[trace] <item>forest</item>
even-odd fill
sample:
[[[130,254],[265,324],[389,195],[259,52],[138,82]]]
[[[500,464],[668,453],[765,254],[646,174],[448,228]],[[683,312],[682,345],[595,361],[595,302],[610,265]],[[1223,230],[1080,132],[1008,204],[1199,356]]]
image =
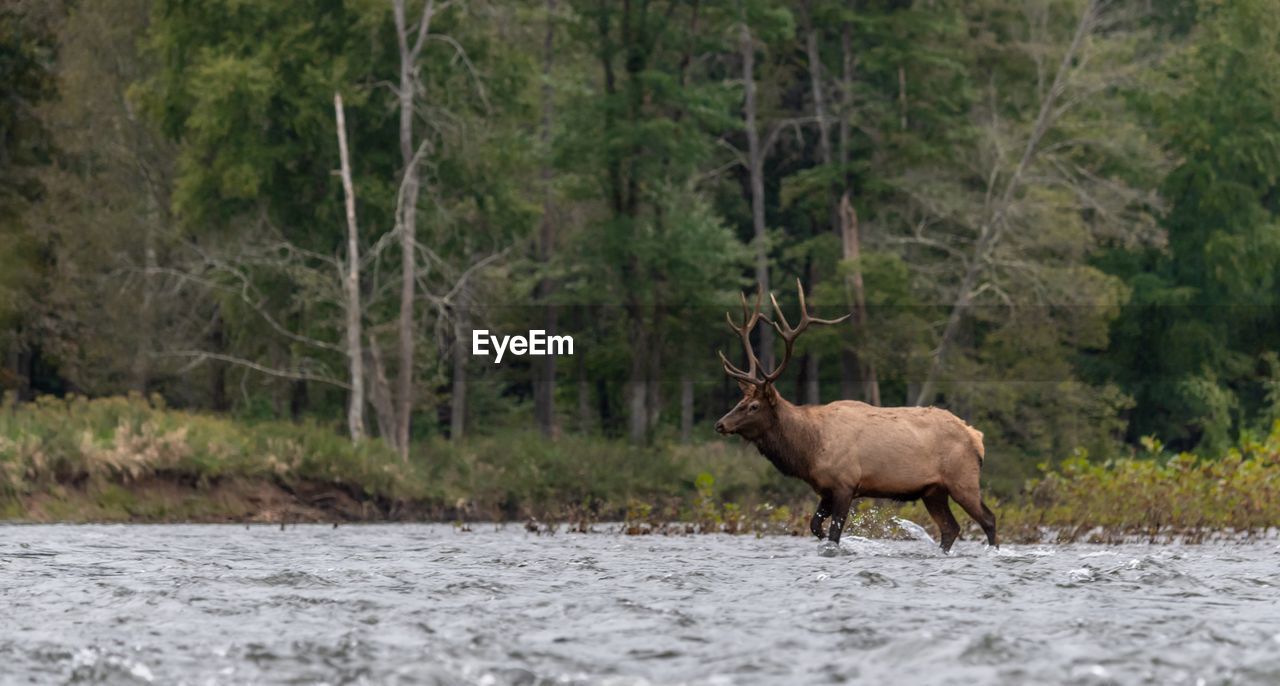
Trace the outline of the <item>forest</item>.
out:
[[[792,401],[944,406],[986,433],[988,488],[1012,498],[1043,468],[1185,453],[1211,460],[1268,436],[1280,415],[1280,4],[1270,0],[153,0],[9,0],[0,10],[0,389],[6,396],[0,456],[18,461],[35,421],[11,418],[22,406],[133,396],[127,412],[180,412],[194,422],[316,434],[305,445],[366,444],[426,473],[461,460],[479,481],[488,467],[526,484],[606,469],[558,462],[666,463],[700,451],[724,452],[710,426],[741,397],[716,354],[739,355],[723,315],[760,288],[795,313],[798,284],[819,316],[851,318],[803,337],[779,387]],[[573,355],[474,357],[471,331],[504,335],[539,331],[573,338]],[[782,347],[764,326],[755,347],[771,365]]]

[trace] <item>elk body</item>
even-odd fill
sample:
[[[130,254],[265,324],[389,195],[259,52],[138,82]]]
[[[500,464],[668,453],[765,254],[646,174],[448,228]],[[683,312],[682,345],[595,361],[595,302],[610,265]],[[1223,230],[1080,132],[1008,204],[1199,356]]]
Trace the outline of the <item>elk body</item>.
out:
[[[752,312],[743,296],[743,321],[740,327],[729,318],[729,324],[740,336],[749,366],[745,372],[720,355],[726,374],[736,379],[745,397],[715,424],[720,434],[737,434],[752,443],[782,474],[801,479],[812,487],[821,499],[809,526],[816,537],[824,538],[823,522],[830,517],[829,540],[838,543],[853,500],[859,497],[922,500],[939,529],[942,549],[948,552],[961,530],[947,503],[950,497],[981,526],[991,546],[997,545],[994,513],[980,499],[980,472],[984,456],[982,434],[951,413],[935,407],[882,408],[856,401],[840,401],[818,406],[797,406],[782,398],[774,384],[792,356],[794,340],[813,323],[834,324],[845,319],[825,320],[809,316],[802,287],[799,296],[801,318],[793,329],[771,294],[777,322],[761,315],[759,293]],[[750,334],[760,319],[774,326],[785,344],[785,357],[774,371],[765,374],[752,348]]]

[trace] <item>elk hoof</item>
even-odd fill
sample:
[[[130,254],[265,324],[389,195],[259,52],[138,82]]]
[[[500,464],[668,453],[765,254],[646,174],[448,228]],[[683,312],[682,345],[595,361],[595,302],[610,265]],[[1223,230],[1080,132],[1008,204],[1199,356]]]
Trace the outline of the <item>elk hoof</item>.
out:
[[[816,514],[811,517],[810,526],[811,531],[818,539],[822,539],[826,536],[824,531],[823,524],[825,518],[819,514]]]

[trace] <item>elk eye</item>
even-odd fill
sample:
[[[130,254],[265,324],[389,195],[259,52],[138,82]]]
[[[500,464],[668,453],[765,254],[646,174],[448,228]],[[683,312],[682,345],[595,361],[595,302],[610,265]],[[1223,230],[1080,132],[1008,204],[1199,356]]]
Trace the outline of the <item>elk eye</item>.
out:
[[[748,406],[748,412],[755,412],[759,407],[759,401],[753,402]]]

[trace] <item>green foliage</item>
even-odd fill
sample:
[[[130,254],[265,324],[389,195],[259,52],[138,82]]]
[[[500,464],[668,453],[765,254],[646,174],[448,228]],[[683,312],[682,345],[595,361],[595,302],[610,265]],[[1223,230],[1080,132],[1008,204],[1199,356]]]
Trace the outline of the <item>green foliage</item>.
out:
[[[8,450],[45,485],[79,480],[118,486],[156,472],[210,479],[275,472],[317,480],[331,467],[368,492],[511,513],[568,503],[622,514],[635,498],[654,500],[639,522],[696,514],[710,528],[740,528],[787,487],[750,469],[694,469],[711,451],[667,445],[678,432],[694,434],[736,399],[713,354],[729,342],[720,315],[754,279],[759,246],[783,308],[796,308],[790,285],[799,276],[824,317],[851,311],[855,276],[865,282],[866,327],[836,326],[805,335],[788,379],[828,400],[859,395],[859,363],[875,364],[884,405],[912,403],[938,359],[937,400],[987,433],[990,487],[1010,498],[1045,464],[1081,449],[1101,463],[1154,436],[1174,450],[1216,456],[1280,418],[1280,325],[1276,303],[1280,224],[1274,189],[1280,174],[1280,20],[1270,0],[1110,3],[1075,57],[1064,62],[1084,1],[936,3],[747,0],[440,4],[418,62],[411,138],[425,150],[417,207],[414,457],[392,484],[354,466],[387,459],[376,441],[357,452],[325,437],[346,406],[342,265],[347,249],[331,96],[345,98],[360,235],[364,338],[394,380],[401,249],[394,230],[403,168],[396,93],[400,66],[391,3],[366,0],[104,0],[95,4],[32,0],[0,10],[0,388],[96,397],[152,391],[193,414],[160,411],[127,421],[80,399],[67,402],[92,441],[40,427],[59,411],[37,403],[45,418],[10,427]],[[576,357],[557,363],[556,442],[530,437],[531,394],[542,368],[520,359],[495,366],[452,356],[467,324],[510,333],[544,326],[552,305],[560,331],[577,337]],[[747,179],[739,28],[751,33],[764,161],[765,245],[755,246]],[[860,258],[848,261],[833,209],[846,192],[859,214]],[[455,445],[440,438],[456,410],[475,439]],[[600,438],[628,433],[645,447],[623,448]],[[470,381],[467,408],[451,406],[463,377]],[[103,486],[104,507],[123,507],[123,494]],[[198,411],[212,408],[245,424],[221,423]],[[813,89],[816,74],[825,101],[821,127]],[[960,313],[950,341],[941,339],[953,311]]]
[[[37,3],[30,6],[8,4],[0,10],[0,331],[13,327],[13,317],[28,304],[26,290],[35,288],[42,264],[27,231],[24,214],[31,203],[39,198],[43,190],[36,171],[49,159],[51,142],[46,123],[38,115],[38,108],[55,94],[55,81],[53,77],[55,50],[50,13]],[[0,347],[10,336],[9,332],[0,332]],[[0,389],[5,388],[4,379],[0,371]]]
[[[1200,458],[1188,453],[1161,454],[1151,458],[1128,458],[1101,462],[1089,461],[1087,453],[1081,452],[1029,484],[1026,504],[1005,510],[1016,525],[1027,525],[1030,520],[1056,531],[1059,540],[1093,539],[1116,540],[1125,536],[1183,535],[1197,540],[1216,531],[1232,530],[1246,534],[1263,532],[1280,520],[1280,423],[1276,424],[1264,440],[1246,439],[1215,459]],[[1161,446],[1152,442],[1151,449],[1158,452]]]
[[[1280,259],[1280,222],[1274,200],[1274,181],[1280,174],[1280,91],[1273,76],[1280,65],[1280,21],[1270,1],[1204,3],[1190,45],[1167,64],[1167,84],[1140,99],[1179,162],[1163,181],[1161,190],[1169,205],[1162,221],[1168,232],[1168,248],[1133,259],[1112,259],[1113,270],[1128,277],[1135,296],[1114,328],[1115,346],[1104,372],[1117,379],[1136,400],[1129,436],[1157,433],[1182,449],[1199,446],[1208,453],[1221,452],[1234,436],[1269,413],[1265,385],[1269,369],[1261,362],[1280,347],[1274,264]]]

